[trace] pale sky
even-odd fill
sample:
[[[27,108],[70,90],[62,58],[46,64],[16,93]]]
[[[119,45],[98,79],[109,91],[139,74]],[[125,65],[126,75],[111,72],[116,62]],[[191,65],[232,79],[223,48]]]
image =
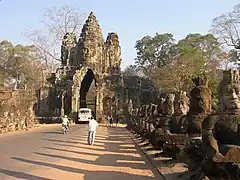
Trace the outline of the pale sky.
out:
[[[233,6],[240,3],[240,0],[164,0],[123,0],[119,1],[115,0],[30,0],[2,0],[0,3],[0,19],[1,25],[0,36],[0,40],[8,40],[16,44],[25,44],[30,43],[22,35],[27,26],[31,25],[31,27],[36,28],[40,27],[40,21],[43,9],[54,7],[59,7],[63,5],[69,5],[89,13],[93,11],[96,16],[103,31],[104,38],[106,38],[108,32],[117,32],[120,38],[120,44],[122,48],[122,68],[133,63],[136,56],[136,51],[134,48],[135,42],[146,35],[153,35],[157,32],[160,33],[164,33],[168,32],[172,33],[177,40],[184,38],[189,33],[207,33],[210,28],[213,19],[221,14],[232,10]]]

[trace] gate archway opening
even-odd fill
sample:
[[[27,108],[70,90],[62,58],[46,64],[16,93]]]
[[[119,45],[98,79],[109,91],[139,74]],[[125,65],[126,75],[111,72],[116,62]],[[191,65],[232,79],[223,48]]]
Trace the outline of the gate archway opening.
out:
[[[80,93],[79,106],[81,108],[88,108],[92,110],[92,114],[96,119],[96,105],[97,93],[96,88],[97,90],[97,84],[96,79],[92,70],[90,69],[88,69],[86,73],[81,82],[80,90],[79,95]]]

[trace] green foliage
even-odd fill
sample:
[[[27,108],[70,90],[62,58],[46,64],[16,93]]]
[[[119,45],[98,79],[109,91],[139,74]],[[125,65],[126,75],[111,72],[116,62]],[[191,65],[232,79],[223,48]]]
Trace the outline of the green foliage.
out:
[[[135,61],[136,67],[140,69],[146,69],[148,73],[147,77],[153,81],[157,87],[164,91],[168,91],[185,90],[189,91],[193,87],[192,79],[204,74],[211,78],[210,87],[214,92],[216,88],[217,78],[217,69],[221,67],[222,62],[226,60],[227,55],[222,49],[217,39],[211,34],[202,35],[197,33],[195,34],[190,34],[185,38],[181,40],[175,45],[173,37],[171,34],[158,34],[153,38],[149,36],[144,36],[141,40],[137,41],[137,46],[135,46],[137,50],[138,55]],[[155,49],[161,49],[160,53],[156,53]]]
[[[42,82],[43,74],[43,66],[41,62],[41,57],[39,56],[38,49],[34,46],[28,46],[18,45],[14,46],[11,42],[7,41],[3,41],[1,42],[0,43],[0,67],[1,71],[0,76],[0,83],[3,87],[3,82],[8,79],[11,78],[18,79],[19,81],[18,85],[23,88],[27,86],[28,89],[34,89],[40,86]]]
[[[129,66],[127,66],[122,73],[124,76],[137,76],[138,72],[135,66],[131,65]]]
[[[137,68],[143,71],[144,74],[149,77],[152,73],[156,71],[156,69],[164,66],[170,62],[172,57],[176,54],[176,47],[174,43],[173,35],[169,33],[161,34],[155,33],[157,34],[153,37],[149,36],[145,36],[140,40],[137,41],[135,47],[137,51],[137,58],[135,59],[135,63]]]

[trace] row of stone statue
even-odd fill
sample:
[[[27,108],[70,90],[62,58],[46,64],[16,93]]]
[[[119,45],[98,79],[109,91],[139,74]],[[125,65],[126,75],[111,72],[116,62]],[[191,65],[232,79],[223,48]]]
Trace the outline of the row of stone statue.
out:
[[[193,80],[195,86],[190,93],[190,98],[187,97],[186,92],[179,92],[175,94],[169,94],[164,98],[159,99],[159,104],[144,105],[138,109],[133,109],[131,117],[131,128],[143,137],[147,138],[154,148],[162,150],[164,154],[188,165],[189,171],[193,174],[190,179],[240,179],[240,92],[240,87],[239,70],[223,71],[223,78],[218,88],[219,96],[219,112],[212,112],[212,95],[210,90],[207,85],[207,78],[198,78]]]

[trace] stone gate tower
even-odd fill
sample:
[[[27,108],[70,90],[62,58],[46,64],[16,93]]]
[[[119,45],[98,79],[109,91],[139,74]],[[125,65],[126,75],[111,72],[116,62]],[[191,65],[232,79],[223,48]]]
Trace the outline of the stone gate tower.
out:
[[[95,103],[94,107],[91,107],[98,121],[105,115],[110,112],[109,109],[104,110],[112,103],[116,104],[116,93],[113,85],[121,79],[120,71],[121,57],[121,49],[119,43],[119,39],[117,34],[112,32],[108,34],[106,41],[104,41],[101,28],[93,12],[91,12],[86,21],[83,27],[79,40],[77,42],[75,34],[68,33],[64,36],[61,48],[61,65],[53,75],[48,79],[51,85],[48,95],[48,100],[52,103],[49,103],[51,107],[48,107],[54,115],[58,113],[62,115],[65,114],[75,117],[80,108],[85,107],[89,107]],[[90,100],[87,98],[89,97],[93,98]]]

